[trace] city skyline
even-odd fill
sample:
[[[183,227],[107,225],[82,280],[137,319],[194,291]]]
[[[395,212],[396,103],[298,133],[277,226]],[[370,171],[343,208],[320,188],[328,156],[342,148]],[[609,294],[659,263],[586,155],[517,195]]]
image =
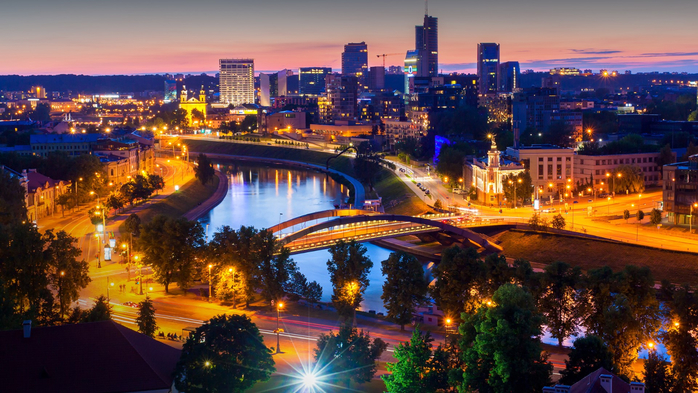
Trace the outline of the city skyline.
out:
[[[8,31],[23,32],[0,44],[4,60],[0,65],[0,74],[46,74],[71,73],[87,75],[216,72],[219,58],[254,58],[257,72],[314,67],[341,69],[341,54],[345,43],[366,41],[370,66],[382,65],[381,53],[398,53],[386,58],[386,65],[404,65],[405,52],[414,48],[414,28],[423,22],[424,1],[358,0],[353,2],[305,0],[290,2],[267,0],[238,4],[215,0],[207,0],[194,4],[186,2],[153,0],[144,4],[127,1],[117,3],[82,0],[64,0],[53,2],[34,0],[5,4],[0,20]],[[433,0],[429,5],[429,14],[439,18],[439,72],[476,72],[476,43],[493,42],[501,44],[501,61],[519,61],[522,69],[544,70],[556,67],[569,67],[641,71],[675,71],[698,72],[698,53],[691,42],[698,30],[691,17],[698,8],[692,0],[671,0],[659,3],[624,0],[561,4],[546,0],[519,2],[496,0],[481,5],[446,0]]]

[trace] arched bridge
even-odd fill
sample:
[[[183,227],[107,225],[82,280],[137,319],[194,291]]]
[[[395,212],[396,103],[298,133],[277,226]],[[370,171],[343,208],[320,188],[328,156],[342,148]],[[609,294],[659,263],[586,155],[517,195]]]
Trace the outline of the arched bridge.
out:
[[[499,252],[502,248],[481,235],[465,228],[460,228],[445,222],[444,215],[424,216],[411,216],[379,213],[360,210],[334,210],[309,214],[280,224],[269,229],[278,234],[282,244],[290,249],[291,253],[298,253],[317,250],[330,247],[340,240],[349,241],[353,240],[361,242],[395,237],[433,232],[445,232],[450,236],[491,252]],[[282,235],[279,231],[299,225],[303,228],[289,234]],[[317,222],[318,219],[332,218],[327,221]]]

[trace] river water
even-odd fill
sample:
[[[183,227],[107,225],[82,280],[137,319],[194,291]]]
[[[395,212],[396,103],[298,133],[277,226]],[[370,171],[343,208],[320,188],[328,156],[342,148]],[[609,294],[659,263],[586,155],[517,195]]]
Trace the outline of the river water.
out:
[[[348,190],[324,174],[316,171],[291,169],[261,165],[249,166],[238,166],[220,163],[217,168],[228,172],[229,186],[226,198],[199,221],[207,227],[207,237],[210,238],[217,229],[225,225],[237,230],[241,226],[253,226],[258,229],[268,228],[281,222],[309,213],[332,209],[348,196]],[[390,250],[368,243],[363,243],[374,265],[369,274],[370,283],[365,293],[361,311],[374,310],[378,312],[385,312],[381,297],[384,279],[380,271],[381,262],[389,257]],[[323,288],[323,302],[330,302],[332,290],[326,263],[330,256],[327,250],[322,250],[293,255],[299,269],[309,281],[317,281]],[[545,333],[542,338],[543,342],[555,345],[557,341]],[[573,337],[563,343],[568,347],[572,346]],[[666,354],[664,347],[658,344],[658,349],[662,354]],[[647,358],[647,352],[642,350],[640,357]]]
[[[237,166],[226,164],[218,164],[222,171],[228,171],[229,186],[226,198],[199,221],[207,227],[207,234],[209,238],[222,226],[227,225],[234,229],[244,226],[253,226],[257,228],[268,228],[281,222],[309,213],[332,209],[349,195],[347,188],[334,181],[323,173],[307,170],[288,169],[261,165],[249,166]],[[324,250],[292,255],[301,271],[309,281],[317,281],[323,288],[323,301],[330,302],[332,290],[326,263],[329,258],[329,252]],[[368,310],[385,311],[380,297],[384,280],[380,270],[381,261],[388,258],[390,250],[368,243],[363,243],[368,250],[368,254],[374,264],[369,274],[370,283],[365,293],[361,309]]]

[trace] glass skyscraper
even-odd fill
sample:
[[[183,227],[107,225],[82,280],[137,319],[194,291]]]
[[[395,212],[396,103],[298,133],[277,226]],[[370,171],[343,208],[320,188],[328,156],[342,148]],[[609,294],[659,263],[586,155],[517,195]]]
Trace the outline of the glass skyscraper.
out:
[[[359,43],[350,43],[345,46],[342,55],[342,75],[353,76],[357,77],[360,86],[365,90],[368,86],[368,53],[367,46],[365,42]]]
[[[497,93],[499,81],[498,75],[499,73],[500,49],[500,45],[495,43],[479,43],[477,47],[478,54],[477,63],[477,72],[479,79],[479,84],[480,94],[492,94]]]

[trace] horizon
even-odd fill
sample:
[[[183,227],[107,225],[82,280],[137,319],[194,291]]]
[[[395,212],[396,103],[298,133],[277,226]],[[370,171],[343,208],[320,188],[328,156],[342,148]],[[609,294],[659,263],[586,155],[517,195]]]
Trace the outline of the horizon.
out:
[[[0,44],[5,60],[0,66],[0,74],[22,76],[68,74],[97,75],[216,74],[219,58],[246,57],[255,59],[255,74],[311,66],[340,68],[344,43],[366,41],[369,51],[369,66],[380,66],[383,60],[376,55],[387,53],[386,64],[404,66],[405,52],[414,48],[414,26],[422,23],[425,2],[418,0],[357,0],[352,2],[307,0],[289,2],[262,0],[253,3],[233,4],[218,0],[204,0],[196,4],[179,1],[153,0],[144,5],[128,0],[117,3],[89,0],[29,0],[5,5],[0,19],[9,31],[23,31],[18,37]],[[690,0],[668,0],[659,4],[647,1],[616,0],[612,2],[593,0],[584,4],[560,4],[547,0],[532,0],[525,4],[503,0],[493,0],[485,4],[468,4],[454,0],[433,0],[429,5],[429,14],[439,19],[439,72],[475,73],[476,45],[480,42],[498,42],[501,46],[501,61],[519,61],[522,70],[547,71],[555,67],[642,72],[679,72],[698,73],[698,51],[690,51],[698,29],[692,19],[698,5]],[[26,15],[32,15],[31,28],[27,29]]]

